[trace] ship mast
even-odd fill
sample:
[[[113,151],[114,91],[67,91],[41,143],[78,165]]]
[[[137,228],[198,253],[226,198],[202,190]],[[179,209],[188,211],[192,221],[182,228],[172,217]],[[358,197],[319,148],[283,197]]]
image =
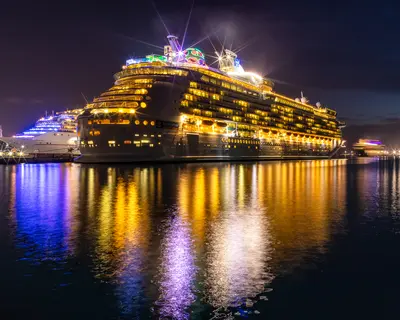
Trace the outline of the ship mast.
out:
[[[169,44],[169,45],[164,46],[164,54],[169,62],[180,62],[184,61],[184,54],[181,45],[179,44],[178,37],[177,37],[173,35],[168,35],[167,37]]]

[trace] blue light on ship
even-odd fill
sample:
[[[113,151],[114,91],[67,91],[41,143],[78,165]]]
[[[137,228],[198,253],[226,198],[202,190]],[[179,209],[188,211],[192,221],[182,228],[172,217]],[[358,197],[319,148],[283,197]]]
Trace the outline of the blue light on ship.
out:
[[[72,115],[62,115],[58,116],[53,116],[43,117],[38,120],[33,127],[25,131],[22,134],[18,134],[14,137],[21,138],[30,138],[50,132],[56,132],[61,131],[63,127],[61,121],[69,119],[74,120],[74,116]]]

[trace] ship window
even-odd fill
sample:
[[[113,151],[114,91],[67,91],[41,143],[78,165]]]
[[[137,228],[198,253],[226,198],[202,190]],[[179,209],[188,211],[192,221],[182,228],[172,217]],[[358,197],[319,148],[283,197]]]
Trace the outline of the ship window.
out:
[[[156,122],[152,121],[150,122],[151,126],[154,126],[156,124],[154,123]]]
[[[154,147],[154,144],[151,144],[148,146],[153,147]]]
[[[135,136],[139,136],[139,134],[135,134]]]
[[[97,136],[100,135],[100,131],[96,130],[91,130],[89,133],[89,135],[93,136]]]
[[[115,147],[115,141],[114,140],[110,140],[109,142],[108,140],[109,147]]]
[[[143,123],[145,126],[149,123],[148,122],[147,120],[144,120]]]
[[[138,125],[140,124],[140,121],[139,120],[135,120],[135,124]]]
[[[132,141],[128,140],[126,140],[125,139],[124,144],[132,144]]]

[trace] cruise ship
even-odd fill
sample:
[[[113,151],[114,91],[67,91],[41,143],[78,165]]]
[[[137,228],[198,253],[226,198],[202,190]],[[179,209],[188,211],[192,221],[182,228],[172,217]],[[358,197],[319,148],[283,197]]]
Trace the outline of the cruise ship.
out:
[[[74,160],[80,163],[165,161],[247,160],[278,159],[307,159],[332,157],[343,145],[341,129],[345,124],[337,119],[336,112],[319,104],[311,105],[303,95],[300,99],[292,99],[273,90],[274,86],[272,81],[253,72],[245,71],[236,54],[228,49],[217,55],[218,69],[207,65],[202,51],[197,48],[182,49],[176,36],[169,35],[168,39],[169,45],[164,47],[164,55],[152,55],[127,60],[121,71],[115,74],[115,84],[86,106],[84,111],[78,118],[78,132],[81,156]]]
[[[356,155],[359,156],[376,157],[388,155],[389,152],[386,150],[386,146],[379,140],[363,139],[359,139],[358,142],[354,143],[353,145],[353,149]]]
[[[35,125],[29,129],[19,134],[9,137],[1,137],[0,139],[5,148],[12,150],[17,150],[15,154],[23,154],[26,158],[35,157],[44,157],[66,155],[78,156],[80,154],[76,130],[77,120],[77,116],[84,110],[80,109],[75,109],[54,113],[45,116],[36,121]]]

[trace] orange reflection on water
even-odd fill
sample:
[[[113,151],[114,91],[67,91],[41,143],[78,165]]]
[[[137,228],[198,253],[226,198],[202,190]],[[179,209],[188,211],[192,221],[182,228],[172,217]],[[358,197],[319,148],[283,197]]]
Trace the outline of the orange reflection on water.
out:
[[[265,285],[270,285],[274,277],[302,263],[304,256],[313,250],[323,252],[332,235],[335,223],[343,218],[348,187],[375,194],[385,190],[399,189],[399,179],[378,170],[372,178],[370,174],[359,169],[357,179],[348,174],[344,161],[297,161],[287,162],[166,165],[157,167],[118,167],[63,165],[56,170],[51,167],[26,167],[17,174],[8,173],[12,189],[10,205],[19,233],[36,236],[43,252],[52,254],[52,242],[47,241],[51,236],[68,249],[70,256],[83,249],[89,251],[90,267],[97,281],[104,281],[111,284],[122,313],[140,318],[138,311],[144,304],[148,310],[155,305],[154,314],[168,318],[190,318],[190,309],[207,302],[214,308],[225,308],[240,304],[245,299],[263,293]],[[26,210],[31,206],[38,212],[33,214]],[[394,203],[389,197],[385,203]],[[53,198],[47,199],[47,191]]]
[[[238,181],[237,198],[235,196],[225,199],[218,217],[209,228],[205,257],[205,274],[204,278],[205,284],[205,300],[216,308],[225,308],[242,303],[244,298],[254,296],[263,291],[264,285],[271,280],[272,276],[269,272],[268,263],[271,253],[271,240],[269,234],[269,223],[268,218],[265,214],[265,209],[259,206],[256,198],[257,190],[251,190],[257,187],[256,178],[250,166],[240,165],[238,170],[234,171],[235,175],[228,175],[230,181],[223,182],[232,188],[219,189],[220,196],[230,191]],[[232,169],[223,166],[222,171]],[[245,182],[249,184],[248,188],[244,188]]]

